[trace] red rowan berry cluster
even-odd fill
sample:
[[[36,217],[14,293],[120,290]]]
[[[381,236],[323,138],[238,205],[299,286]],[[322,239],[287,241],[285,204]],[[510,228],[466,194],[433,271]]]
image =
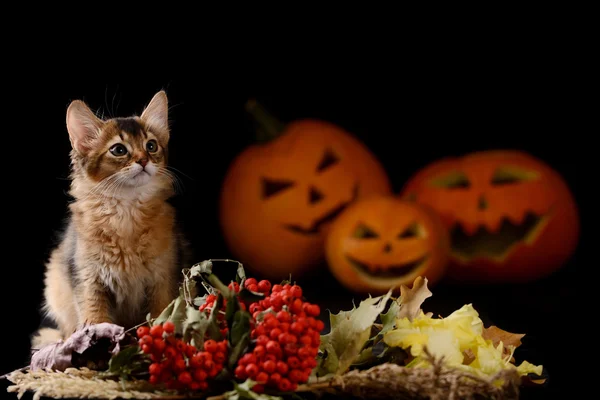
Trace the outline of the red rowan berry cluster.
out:
[[[227,358],[228,345],[226,340],[218,342],[211,339],[205,341],[202,351],[178,338],[174,334],[175,327],[172,322],[168,321],[151,327],[142,326],[137,329],[138,342],[143,352],[150,355],[152,363],[149,367],[150,378],[149,382],[153,384],[164,383],[170,389],[208,390],[208,380],[215,377],[220,373]]]
[[[273,285],[267,280],[257,281],[253,278],[248,278],[243,285],[249,290],[265,294],[264,298],[249,305],[248,310],[252,315],[254,322],[251,332],[253,348],[239,359],[234,372],[236,378],[243,380],[249,378],[258,383],[252,389],[256,392],[261,392],[266,388],[272,388],[283,392],[296,390],[298,384],[307,382],[312,370],[317,364],[316,358],[320,343],[320,333],[324,328],[324,323],[317,318],[320,313],[320,306],[303,301],[302,288],[298,285]]]

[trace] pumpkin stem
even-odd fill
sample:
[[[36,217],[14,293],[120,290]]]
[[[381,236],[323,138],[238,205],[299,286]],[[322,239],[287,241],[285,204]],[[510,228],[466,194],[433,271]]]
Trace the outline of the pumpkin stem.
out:
[[[276,138],[282,133],[285,127],[285,124],[273,115],[263,106],[254,99],[249,99],[245,105],[245,109],[253,119],[257,127],[257,141],[261,143],[267,142]]]

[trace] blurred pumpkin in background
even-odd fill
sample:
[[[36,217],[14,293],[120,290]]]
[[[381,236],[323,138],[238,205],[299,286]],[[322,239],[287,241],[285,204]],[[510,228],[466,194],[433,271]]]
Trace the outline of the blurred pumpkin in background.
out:
[[[350,204],[359,199],[378,194],[388,194],[392,192],[390,181],[382,165],[364,144],[342,128],[322,120],[304,119],[282,124],[255,101],[249,101],[245,107],[258,124],[258,131],[267,140],[246,149],[237,156],[228,169],[222,187],[220,199],[220,222],[223,234],[231,253],[250,269],[270,279],[298,278],[324,261],[324,235],[331,221]]]
[[[569,188],[559,173],[542,161],[525,152],[505,150],[491,150],[468,154],[462,157],[442,159],[431,163],[409,179],[402,191],[402,198],[431,206],[440,214],[450,232],[452,252],[448,275],[452,280],[498,283],[531,281],[551,274],[562,266],[576,249],[580,227],[577,205]]]
[[[416,277],[422,276],[427,278],[431,287],[443,277],[449,257],[449,240],[447,231],[438,215],[427,206],[400,200],[394,196],[378,196],[359,201],[348,207],[333,223],[326,239],[326,256],[328,265],[333,275],[342,285],[357,293],[382,294],[394,287],[398,292],[401,284],[412,285]]]

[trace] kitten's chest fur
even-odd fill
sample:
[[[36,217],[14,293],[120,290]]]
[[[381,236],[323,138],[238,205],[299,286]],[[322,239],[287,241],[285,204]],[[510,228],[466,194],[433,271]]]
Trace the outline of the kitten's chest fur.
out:
[[[174,211],[168,203],[156,201],[144,201],[140,199],[106,199],[98,202],[89,201],[72,204],[73,221],[77,234],[75,261],[81,268],[80,273],[85,279],[97,279],[107,290],[112,300],[111,314],[113,319],[124,324],[139,322],[140,314],[148,312],[147,299],[150,295],[149,288],[162,281],[169,282],[168,275],[172,274],[176,249],[173,235],[174,227]]]

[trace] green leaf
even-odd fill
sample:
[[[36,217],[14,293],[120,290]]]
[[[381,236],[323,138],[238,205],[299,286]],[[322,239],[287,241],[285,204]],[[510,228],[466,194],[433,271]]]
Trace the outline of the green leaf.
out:
[[[171,315],[168,320],[172,322],[175,326],[175,334],[183,334],[183,324],[186,318],[186,304],[185,300],[182,296],[178,296],[175,300],[173,311]]]
[[[199,277],[203,274],[208,274],[206,275],[212,274],[212,270],[213,266],[212,261],[208,260],[206,260],[192,266],[190,270],[190,274],[192,278]]]
[[[248,378],[246,381],[240,384],[236,382],[233,382],[234,386],[234,389],[224,394],[227,399],[238,399],[261,400],[283,400],[283,398],[278,396],[273,396],[266,394],[259,394],[251,390],[256,383],[256,382]]]
[[[228,361],[228,368],[232,371],[235,365],[250,343],[250,332],[246,332],[242,336],[237,343],[233,348],[230,354]]]
[[[387,313],[382,313],[380,317],[382,322],[383,326],[378,335],[382,335],[390,330],[394,329],[396,322],[397,316],[400,310],[400,305],[397,301],[393,301],[390,306]]]
[[[111,357],[109,361],[108,368],[108,372],[111,373],[119,374],[130,365],[136,356],[142,354],[141,350],[138,345],[131,345],[133,346],[126,347]]]
[[[339,367],[339,362],[338,357],[334,348],[330,343],[326,343],[321,349],[324,353],[324,357],[321,361],[317,369],[316,375],[320,377],[328,374],[332,371],[337,371]]]
[[[264,299],[266,296],[262,293],[254,292],[244,287],[243,286],[240,290],[239,294],[238,294],[240,299],[246,303],[250,304]]]
[[[236,276],[236,280],[238,284],[242,285],[245,280],[246,280],[246,276],[244,268],[242,264],[238,262],[238,266]]]
[[[174,299],[169,304],[154,321],[153,325],[160,325],[167,321],[170,317],[173,311],[176,299]]]
[[[226,317],[227,326],[230,327],[232,326],[234,320],[234,316],[238,310],[240,310],[239,302],[233,291],[231,291],[230,296],[227,300],[226,310],[225,319]]]
[[[186,319],[183,325],[183,339],[185,343],[190,343],[197,348],[202,348],[204,341],[204,336],[209,324],[208,318],[194,307],[188,306],[186,312]]]
[[[337,357],[338,363],[337,368],[332,369],[335,363],[329,363],[325,362],[322,364],[328,366],[325,372],[331,373],[342,374],[346,372],[355,360],[359,357],[360,353],[365,346],[370,337],[371,329],[374,322],[386,306],[388,301],[392,293],[391,289],[386,295],[373,298],[370,297],[362,301],[359,306],[350,311],[343,311],[335,315],[330,315],[331,329],[329,333],[321,336],[321,350],[325,351],[329,349],[327,353],[327,358],[331,357],[333,353]]]
[[[247,312],[242,310],[238,310],[234,315],[230,330],[231,334],[230,341],[233,347],[239,342],[246,333],[250,333],[250,327],[251,315]]]

